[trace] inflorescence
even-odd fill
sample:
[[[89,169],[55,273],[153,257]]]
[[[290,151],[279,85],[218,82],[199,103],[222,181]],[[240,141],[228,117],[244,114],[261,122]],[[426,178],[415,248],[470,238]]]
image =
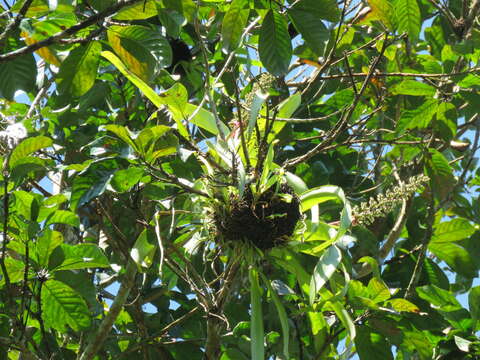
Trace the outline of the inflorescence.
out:
[[[429,181],[429,177],[425,175],[421,174],[410,178],[409,178],[408,182],[400,184],[389,190],[384,194],[379,194],[375,197],[371,197],[368,202],[363,202],[352,209],[354,219],[356,224],[361,225],[369,225],[373,223],[376,218],[383,217],[395,209],[395,207],[403,201],[408,199],[428,181]]]

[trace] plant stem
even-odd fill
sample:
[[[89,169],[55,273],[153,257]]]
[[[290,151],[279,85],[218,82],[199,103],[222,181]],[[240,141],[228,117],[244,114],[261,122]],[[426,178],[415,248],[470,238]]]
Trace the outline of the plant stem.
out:
[[[122,281],[120,288],[107,314],[100,325],[97,332],[91,340],[79,358],[79,360],[89,360],[93,359],[102,346],[108,335],[115,321],[123,307],[126,301],[132,287],[133,287],[135,278],[137,271],[137,267],[133,260],[129,258],[125,272],[125,276]]]

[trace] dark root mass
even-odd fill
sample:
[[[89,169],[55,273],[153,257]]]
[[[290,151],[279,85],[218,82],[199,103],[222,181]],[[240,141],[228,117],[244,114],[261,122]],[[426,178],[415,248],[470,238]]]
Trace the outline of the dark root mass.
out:
[[[261,195],[255,203],[250,189],[247,190],[242,199],[234,200],[229,214],[215,214],[214,219],[218,233],[225,242],[240,241],[254,245],[262,250],[267,250],[285,243],[288,237],[292,235],[296,225],[301,216],[300,211],[299,201],[291,188],[287,185],[282,185],[276,194],[274,189],[270,189]],[[291,202],[284,198],[282,194],[292,195]]]

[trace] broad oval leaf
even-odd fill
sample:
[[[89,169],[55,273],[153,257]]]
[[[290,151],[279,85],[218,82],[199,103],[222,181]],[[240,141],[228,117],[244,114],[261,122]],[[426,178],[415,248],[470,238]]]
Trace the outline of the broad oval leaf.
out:
[[[59,91],[64,94],[76,97],[82,96],[84,94],[93,86],[97,75],[101,45],[99,41],[92,41],[85,45],[81,45],[72,50],[68,56],[63,62],[57,77]]]
[[[301,10],[309,13],[320,19],[326,20],[332,22],[337,22],[340,18],[340,11],[337,4],[337,1],[333,0],[300,0],[296,2],[294,7],[298,10]]]
[[[411,40],[414,41],[418,40],[421,28],[421,18],[420,9],[417,0],[396,0],[394,5],[395,10],[396,18],[398,22],[398,30],[406,32]]]
[[[228,52],[236,49],[239,44],[241,36],[244,30],[247,23],[248,17],[250,10],[248,7],[248,1],[244,0],[234,0],[231,4],[229,8],[224,17],[222,25],[222,31],[223,49]]]
[[[51,279],[43,283],[41,295],[42,311],[43,319],[47,328],[51,327],[63,333],[67,330],[67,325],[71,327],[74,331],[84,330],[90,326],[91,316],[85,301],[76,291],[62,282]]]
[[[416,291],[420,298],[424,299],[430,303],[432,307],[437,308],[443,311],[447,311],[448,312],[462,309],[462,307],[458,301],[455,297],[450,291],[439,288],[434,285],[426,285],[421,287],[417,287]]]
[[[116,26],[109,28],[107,34],[109,42],[112,47],[121,59],[128,67],[129,69],[143,80],[148,82],[152,79],[153,75],[163,68],[170,66],[172,59],[172,50],[167,39],[158,32],[145,26],[134,25],[126,27]]]
[[[284,75],[287,71],[292,57],[292,46],[288,31],[288,25],[283,15],[278,12],[273,10],[269,10],[263,21],[260,31],[259,46],[259,51],[260,59],[267,71],[276,76]]]
[[[434,226],[434,232],[433,236],[431,240],[432,243],[452,242],[461,240],[470,237],[477,229],[477,227],[472,225],[467,219],[461,218],[457,218],[446,222],[442,222]]]
[[[52,271],[65,270],[75,270],[91,268],[102,268],[109,267],[110,263],[101,249],[97,245],[88,243],[74,245],[62,244],[57,250],[62,250],[57,256],[63,256],[64,258],[63,262],[59,265],[55,267]],[[57,254],[57,251],[54,253]]]
[[[17,90],[23,90],[26,92],[32,91],[35,87],[37,72],[37,67],[33,54],[25,54],[9,61],[0,62],[0,97],[4,97],[9,100],[12,101]],[[22,45],[13,38],[11,37],[4,40],[6,44],[3,48],[3,52],[7,52],[15,50]]]
[[[411,312],[416,313],[420,312],[419,308],[416,305],[405,299],[399,298],[394,298],[396,299],[392,299],[388,300],[388,303],[395,311],[400,312]]]
[[[80,225],[80,221],[78,216],[74,213],[70,211],[64,210],[56,210],[50,214],[46,220],[46,221],[45,225],[56,224],[64,224],[72,226],[77,227]]]
[[[135,263],[138,265],[139,269],[148,269],[152,265],[157,246],[157,242],[155,239],[155,235],[153,231],[149,229],[146,229],[139,235],[132,248],[130,254]]]
[[[401,95],[424,96],[432,96],[436,94],[436,89],[432,86],[422,82],[413,80],[403,80],[403,81],[393,86],[391,90],[392,94],[396,95],[401,94]]]
[[[321,56],[323,54],[326,43],[330,40],[330,32],[316,14],[301,8],[298,4],[287,11],[295,27],[305,40],[308,46],[314,51],[317,56]]]
[[[115,17],[115,19],[120,20],[141,20],[150,18],[158,14],[156,2],[155,0],[143,0],[145,1],[140,1],[130,6],[126,7],[120,11],[118,13]]]
[[[355,344],[359,355],[361,359],[378,360],[393,360],[393,356],[391,350],[391,346],[382,335],[378,333],[373,331],[369,326],[363,325],[357,336],[355,340]]]
[[[132,188],[135,184],[139,182],[142,177],[144,173],[144,169],[137,167],[131,167],[127,169],[122,169],[116,172],[110,182],[110,184],[114,189],[115,191],[120,192],[125,192]]]
[[[114,173],[118,167],[118,164],[113,159],[107,159],[92,164],[83,172],[75,177],[73,181],[71,200],[71,207],[76,210],[79,206],[83,205],[92,199],[100,195],[104,192]]]
[[[55,249],[63,243],[63,236],[60,232],[51,230],[49,229],[45,229],[42,234],[35,243],[34,250],[34,255],[38,264],[42,267],[46,268],[48,264],[51,255]]]
[[[15,148],[12,152],[9,159],[9,165],[10,169],[15,169],[16,165],[20,163],[22,159],[28,156],[41,149],[51,146],[53,143],[53,139],[43,136],[38,136],[36,137],[30,137],[25,139],[18,145]]]

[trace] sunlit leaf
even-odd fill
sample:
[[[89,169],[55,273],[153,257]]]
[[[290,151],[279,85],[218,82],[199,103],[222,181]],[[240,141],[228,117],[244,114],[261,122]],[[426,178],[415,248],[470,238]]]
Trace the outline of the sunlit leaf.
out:
[[[75,245],[62,244],[59,249],[60,251],[54,253],[64,257],[63,262],[51,271],[66,270],[73,270],[93,268],[102,268],[109,267],[110,263],[101,249],[95,244],[84,243]]]
[[[118,26],[110,27],[107,33],[108,37],[109,43],[123,62],[130,70],[144,81],[149,82],[152,78],[155,72],[158,72],[162,68],[168,67],[171,63],[172,57],[172,51],[167,39],[158,32],[146,27],[137,25],[127,26],[129,27]]]
[[[47,328],[52,327],[57,330],[63,332],[67,331],[67,325],[75,331],[83,330],[90,326],[91,319],[91,315],[83,298],[74,290],[62,282],[51,279],[45,282],[42,287],[41,299],[42,305],[42,313],[43,319]]]
[[[323,287],[333,274],[340,263],[342,256],[340,251],[335,245],[331,245],[319,259],[317,265],[316,265],[310,281],[310,292],[309,294],[310,304],[314,303],[316,296],[322,287]]]
[[[115,19],[120,20],[138,20],[147,19],[157,15],[158,12],[155,0],[144,0],[137,3],[124,8],[116,15],[115,14]]]
[[[421,287],[417,287],[416,290],[419,296],[423,299],[429,302],[431,305],[444,311],[453,311],[458,310],[462,308],[460,304],[453,294],[446,290],[437,287],[433,285],[426,285]]]
[[[438,223],[440,224],[435,225],[434,232],[431,242],[438,242],[436,243],[458,241],[467,238],[473,234],[477,229],[468,220],[461,218],[457,218],[449,221]]]
[[[37,151],[50,146],[53,144],[53,139],[43,136],[38,136],[36,137],[30,137],[25,139],[17,146],[15,148],[12,152],[9,159],[9,165],[12,170],[20,163],[22,159],[32,154]]]
[[[77,215],[70,211],[64,210],[55,210],[46,220],[46,225],[55,224],[66,224],[72,226],[78,227],[80,223],[79,219]]]
[[[81,45],[72,50],[66,59],[62,62],[59,73],[57,77],[58,83],[58,88],[61,93],[73,96],[78,97],[86,93],[93,85],[96,79],[101,49],[102,47],[100,42],[92,41],[85,45]]]
[[[54,65],[58,67],[60,66],[60,62],[55,52],[48,47],[42,47],[35,52],[41,57],[48,63]],[[22,32],[22,36],[24,37],[25,42],[27,45],[31,45],[39,41],[37,41],[30,37],[28,35],[26,32]]]
[[[239,44],[241,36],[244,30],[247,23],[248,17],[250,10],[247,5],[248,5],[248,1],[244,0],[234,0],[231,4],[229,8],[224,17],[222,25],[222,33],[223,47],[225,51],[231,51],[236,49]]]
[[[388,304],[390,304],[395,311],[402,312],[412,312],[417,313],[420,311],[418,307],[416,305],[405,299],[397,298],[393,299],[388,300]]]
[[[264,360],[264,331],[261,299],[262,299],[259,283],[259,278],[257,270],[252,267],[249,270],[250,290],[251,312],[251,356],[252,360]]]
[[[360,23],[366,23],[377,20],[382,22],[388,29],[393,29],[395,24],[395,15],[394,6],[390,0],[368,0],[368,4],[370,9],[369,13],[362,19]]]
[[[140,269],[144,268],[148,268],[152,265],[157,246],[157,242],[154,237],[154,233],[150,230],[144,230],[139,236],[135,242],[130,252],[132,258],[139,267]]]
[[[63,237],[61,233],[48,229],[43,232],[42,236],[39,237],[35,243],[35,254],[36,260],[40,266],[45,267],[48,265],[49,260],[50,256],[55,249],[63,243]]]
[[[395,0],[394,6],[395,10],[396,18],[398,22],[398,31],[405,31],[409,36],[411,40],[416,41],[419,36],[421,28],[421,18],[420,9],[417,0]]]
[[[436,89],[432,86],[422,82],[413,80],[403,80],[403,81],[393,86],[391,90],[392,94],[396,95],[399,94],[403,95],[422,96],[432,96],[436,93]]]

